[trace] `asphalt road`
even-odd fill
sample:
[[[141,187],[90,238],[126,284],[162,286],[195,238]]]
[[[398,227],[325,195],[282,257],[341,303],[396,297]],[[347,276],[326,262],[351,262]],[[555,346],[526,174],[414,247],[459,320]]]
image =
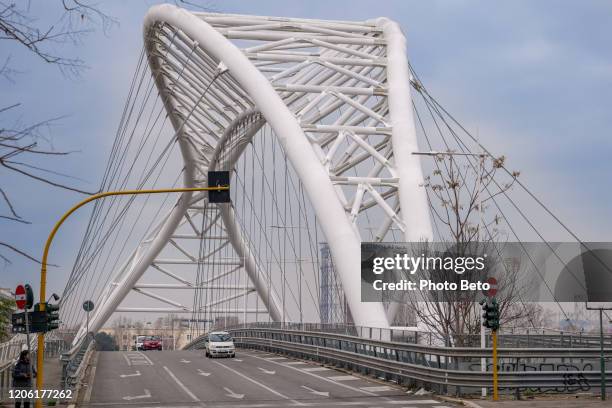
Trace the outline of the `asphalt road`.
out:
[[[447,408],[453,404],[439,402],[428,396],[417,397],[408,394],[401,388],[346,374],[342,372],[264,352],[238,350],[237,357],[233,359],[209,359],[204,357],[202,352],[189,351],[101,352],[98,358],[90,399],[84,402],[86,407],[250,407],[254,408],[300,406],[311,407],[332,407],[349,406],[362,407]]]

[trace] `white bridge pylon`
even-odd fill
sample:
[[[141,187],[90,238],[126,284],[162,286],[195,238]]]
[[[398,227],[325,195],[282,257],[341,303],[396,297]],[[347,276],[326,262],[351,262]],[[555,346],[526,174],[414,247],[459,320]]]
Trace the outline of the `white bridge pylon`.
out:
[[[206,185],[207,171],[232,168],[242,150],[236,147],[228,155],[227,144],[244,147],[264,124],[270,126],[304,188],[331,251],[333,262],[355,325],[389,327],[389,320],[383,304],[360,302],[360,244],[362,239],[357,223],[366,211],[377,208],[382,215],[374,239],[383,241],[391,229],[400,230],[405,241],[432,239],[430,216],[419,157],[411,153],[418,151],[410,88],[410,77],[404,36],[396,22],[383,18],[360,22],[348,22],[191,12],[168,4],[150,8],[144,23],[144,42],[151,71],[169,117],[176,132],[184,162],[183,183],[185,187]],[[173,285],[138,284],[139,279],[151,267],[177,280],[176,288],[194,289],[194,285],[171,270],[173,264],[184,262],[206,262],[181,248],[180,239],[214,239],[232,245],[240,261],[235,266],[246,270],[253,286],[244,287],[246,293],[256,291],[274,321],[283,321],[286,315],[276,294],[267,292],[265,267],[258,263],[234,216],[232,205],[223,205],[216,223],[223,226],[223,236],[207,236],[210,230],[199,230],[192,221],[197,214],[205,210],[206,194],[184,193],[170,212],[140,245],[117,274],[119,278],[104,290],[99,306],[91,318],[90,330],[97,332],[115,311],[130,311],[119,306],[128,293],[134,290],[165,303],[160,312],[191,311],[187,306],[156,294],[153,290]],[[185,261],[160,259],[160,252],[169,244],[186,254]],[[188,236],[177,232],[180,225],[191,225],[193,233]]]

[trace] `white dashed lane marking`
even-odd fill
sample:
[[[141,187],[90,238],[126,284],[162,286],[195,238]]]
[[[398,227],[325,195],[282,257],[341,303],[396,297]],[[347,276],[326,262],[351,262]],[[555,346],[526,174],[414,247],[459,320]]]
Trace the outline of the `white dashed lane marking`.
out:
[[[336,381],[348,381],[359,380],[359,378],[349,375],[345,375],[343,376],[333,376],[327,377],[328,379]]]
[[[361,387],[359,388],[366,391],[375,392],[394,391],[395,391],[395,389],[389,386],[384,385],[382,386],[373,386]]]

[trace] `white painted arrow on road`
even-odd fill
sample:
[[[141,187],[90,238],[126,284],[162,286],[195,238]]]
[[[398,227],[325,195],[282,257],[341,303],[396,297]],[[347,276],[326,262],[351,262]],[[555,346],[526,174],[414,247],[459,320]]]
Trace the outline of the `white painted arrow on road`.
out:
[[[203,370],[199,369],[197,370],[199,375],[206,376],[206,377],[211,375],[211,373],[202,371]]]
[[[273,370],[267,370],[263,368],[259,367],[257,368],[262,371],[262,372],[266,374],[273,375],[275,374],[275,371]]]
[[[329,397],[329,392],[317,391],[307,386],[302,385],[304,386],[301,387],[311,392],[312,394],[322,396]]]
[[[235,398],[236,399],[240,399],[244,398],[244,394],[238,394],[234,392],[230,389],[226,387],[224,387],[224,390],[229,393],[227,394],[225,394],[229,397]]]
[[[141,375],[140,371],[137,370],[136,373],[130,374],[122,374],[121,373],[120,378],[133,377],[139,376]]]
[[[149,390],[148,389],[144,389],[145,394],[144,395],[134,396],[129,396],[123,397],[124,400],[128,400],[129,401],[139,399],[151,398],[151,394]]]
[[[190,363],[190,361],[185,359],[180,360],[181,363]]]

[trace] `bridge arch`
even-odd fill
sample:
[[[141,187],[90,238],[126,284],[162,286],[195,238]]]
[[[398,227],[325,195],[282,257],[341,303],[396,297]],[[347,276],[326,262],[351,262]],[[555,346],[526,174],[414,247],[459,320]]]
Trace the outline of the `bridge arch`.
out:
[[[225,135],[248,119],[251,138],[263,122],[269,124],[301,181],[320,221],[354,321],[357,325],[387,327],[388,319],[382,304],[362,303],[360,299],[359,256],[361,237],[357,219],[367,210],[377,207],[383,218],[374,238],[382,240],[393,225],[400,230],[404,240],[430,239],[432,235],[419,158],[411,153],[418,150],[410,96],[410,81],[405,49],[405,39],[397,24],[387,19],[379,19],[358,23],[190,12],[170,5],[152,7],[145,19],[143,34],[148,61],[159,92],[175,131],[184,163],[183,184],[187,187],[205,184],[207,171],[218,166]],[[104,324],[162,250],[193,203],[206,198],[202,194],[184,193],[155,230],[147,245],[138,248],[118,283],[107,290],[91,322],[91,330],[96,331]],[[236,223],[232,223],[231,206],[221,210],[231,243],[242,259],[251,279],[255,280],[254,263],[249,261],[248,248]],[[266,296],[264,287],[255,285],[273,320],[285,320],[284,312],[273,297]],[[358,169],[361,174],[347,175],[347,169]],[[252,115],[261,115],[253,121]]]

